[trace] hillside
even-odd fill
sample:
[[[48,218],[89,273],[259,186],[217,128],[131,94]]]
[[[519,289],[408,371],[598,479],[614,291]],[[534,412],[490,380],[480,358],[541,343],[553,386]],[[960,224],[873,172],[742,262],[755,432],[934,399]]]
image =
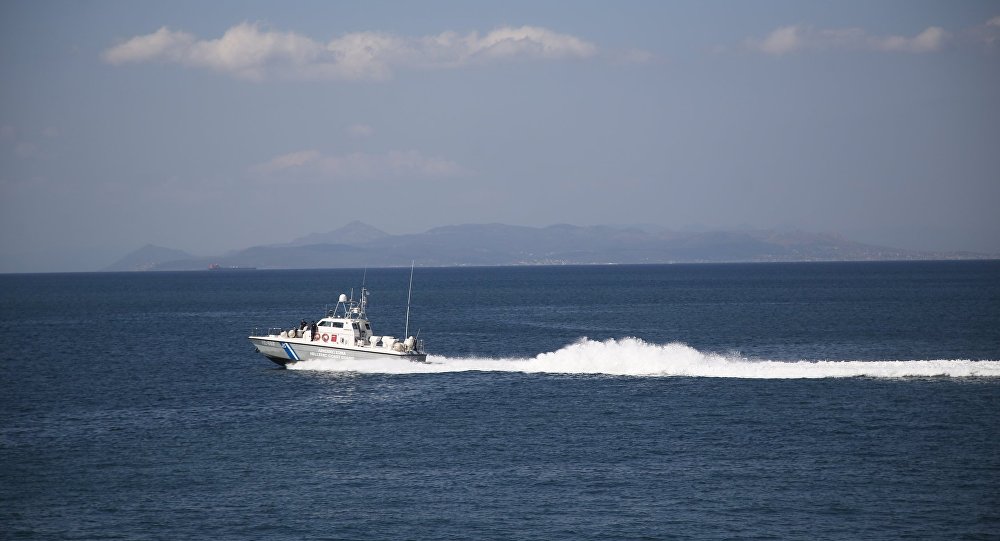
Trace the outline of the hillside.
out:
[[[148,244],[128,254],[112,264],[101,270],[106,272],[123,271],[136,271],[159,270],[159,266],[174,261],[190,261],[195,256],[183,251]]]
[[[310,234],[285,244],[257,246],[210,258],[196,258],[179,251],[147,246],[127,256],[105,270],[201,270],[210,262],[226,267],[253,267],[261,269],[379,267],[406,266],[412,261],[425,266],[455,266],[565,264],[621,264],[711,262],[918,260],[923,259],[962,259],[986,257],[978,254],[918,252],[863,244],[829,234],[774,230],[683,232],[624,226],[578,226],[561,224],[540,228],[499,224],[469,224],[438,227],[419,234],[391,235],[360,222],[352,222],[344,227],[324,234]]]

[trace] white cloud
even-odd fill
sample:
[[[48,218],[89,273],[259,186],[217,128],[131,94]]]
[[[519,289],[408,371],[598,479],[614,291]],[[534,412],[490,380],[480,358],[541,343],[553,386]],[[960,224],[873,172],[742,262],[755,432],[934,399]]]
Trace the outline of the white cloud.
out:
[[[253,166],[251,170],[261,173],[272,173],[284,170],[299,168],[308,164],[314,163],[323,156],[316,150],[305,150],[285,154],[276,157],[267,162]]]
[[[757,48],[762,52],[770,54],[780,55],[797,50],[802,46],[801,29],[796,26],[787,26],[775,30],[757,44]]]
[[[909,38],[901,36],[875,37],[870,38],[871,48],[882,51],[892,51],[916,53],[931,52],[940,50],[949,34],[939,27],[929,27],[916,36]]]
[[[827,29],[818,29],[804,25],[791,25],[776,29],[762,39],[751,39],[746,42],[747,48],[767,54],[782,55],[805,50],[863,50],[889,52],[923,53],[941,50],[949,36],[945,30],[935,26],[929,27],[913,37],[899,36],[874,36],[859,28]]]
[[[991,49],[1000,43],[1000,15],[990,19],[983,24],[969,29],[967,34],[973,41],[984,45],[989,49]]]
[[[481,37],[475,32],[463,35],[453,32],[415,38],[408,38],[380,32],[359,32],[346,34],[323,43],[292,32],[280,32],[263,29],[257,24],[243,23],[229,29],[218,39],[202,40],[188,33],[162,28],[151,34],[133,37],[103,52],[104,60],[114,65],[133,63],[163,62],[213,70],[255,80],[274,77],[300,79],[346,80],[375,80],[388,78],[396,68],[452,68],[501,60],[584,58],[596,55],[597,47],[579,38],[540,27],[527,26],[498,28]]]
[[[304,150],[278,156],[264,163],[255,165],[250,168],[251,172],[267,177],[287,179],[291,176],[295,178],[318,180],[378,180],[411,179],[425,180],[458,176],[465,173],[465,169],[453,161],[435,157],[427,157],[416,151],[391,151],[385,154],[353,153],[341,155],[325,155],[315,150]]]
[[[478,40],[475,33],[469,35],[464,41],[465,47],[457,47],[461,57],[508,58],[521,56],[554,59],[573,57],[588,57],[596,54],[596,46],[573,36],[562,34],[540,27],[524,26],[518,28],[505,27],[497,29]]]
[[[354,124],[349,127],[347,131],[352,137],[359,138],[364,138],[372,136],[374,133],[374,128],[369,125],[365,124]]]
[[[144,62],[158,59],[177,62],[183,61],[195,40],[193,35],[182,32],[175,32],[163,27],[153,33],[135,37],[105,51],[103,56],[106,61],[116,65],[129,62]]]

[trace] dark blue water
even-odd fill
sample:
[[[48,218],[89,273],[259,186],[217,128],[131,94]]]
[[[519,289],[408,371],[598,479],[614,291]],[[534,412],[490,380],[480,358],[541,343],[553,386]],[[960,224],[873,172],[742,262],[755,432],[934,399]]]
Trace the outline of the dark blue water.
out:
[[[0,537],[19,539],[251,539],[458,539],[863,538],[998,539],[1000,527],[1000,262],[416,269],[410,327],[425,340],[433,366],[372,366],[360,374],[322,365],[284,371],[255,353],[245,338],[251,327],[289,325],[321,315],[337,295],[361,284],[361,272],[346,270],[0,276],[0,328],[5,366],[0,378]],[[402,335],[409,269],[368,270],[365,284],[374,291],[369,312],[378,333]]]

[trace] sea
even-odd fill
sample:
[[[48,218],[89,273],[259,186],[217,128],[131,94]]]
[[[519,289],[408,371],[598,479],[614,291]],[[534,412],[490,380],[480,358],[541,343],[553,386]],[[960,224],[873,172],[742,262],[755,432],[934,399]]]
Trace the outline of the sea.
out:
[[[0,275],[0,539],[638,540],[651,539],[1000,539],[1000,261],[713,264],[427,268],[417,265],[407,314],[410,268]],[[429,363],[309,361],[285,370],[257,353],[246,338],[255,327],[291,327],[324,316],[342,293],[358,296],[362,285],[371,291],[368,313],[376,334],[401,337],[406,329],[425,343]]]

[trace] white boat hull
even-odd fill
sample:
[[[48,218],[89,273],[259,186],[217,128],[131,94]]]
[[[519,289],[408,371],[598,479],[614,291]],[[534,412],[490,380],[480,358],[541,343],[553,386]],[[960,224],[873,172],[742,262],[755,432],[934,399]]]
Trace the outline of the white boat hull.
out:
[[[353,361],[360,360],[397,359],[415,362],[426,362],[426,354],[415,351],[398,351],[386,348],[373,346],[349,346],[342,344],[326,344],[316,341],[305,339],[279,337],[275,336],[250,336],[249,339],[254,345],[258,351],[272,361],[282,366],[299,361],[330,360]]]

